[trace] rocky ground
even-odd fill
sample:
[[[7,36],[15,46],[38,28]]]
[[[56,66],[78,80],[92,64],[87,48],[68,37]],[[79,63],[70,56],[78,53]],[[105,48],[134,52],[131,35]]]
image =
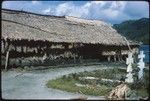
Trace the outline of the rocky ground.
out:
[[[63,75],[67,75],[67,74],[80,72],[87,71],[91,71],[99,69],[110,68],[102,65],[97,65],[95,66],[84,66],[70,67],[50,69],[41,70],[23,71],[10,70],[6,72],[4,70],[1,74],[2,78],[2,98],[5,99],[69,99],[84,98],[84,97],[88,99],[105,99],[104,97],[100,96],[91,96],[75,93],[71,93],[59,90],[54,89],[50,89],[45,86],[46,82],[51,79],[54,79]]]

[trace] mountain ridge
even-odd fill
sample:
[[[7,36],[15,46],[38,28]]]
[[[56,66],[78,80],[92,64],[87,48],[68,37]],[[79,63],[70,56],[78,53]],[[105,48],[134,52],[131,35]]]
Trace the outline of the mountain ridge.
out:
[[[119,33],[124,36],[128,39],[136,41],[141,42],[144,44],[150,44],[149,41],[149,18],[140,18],[142,19],[135,20],[131,20],[123,21],[123,22],[119,24],[115,24],[114,23],[113,28],[117,30],[118,32]]]

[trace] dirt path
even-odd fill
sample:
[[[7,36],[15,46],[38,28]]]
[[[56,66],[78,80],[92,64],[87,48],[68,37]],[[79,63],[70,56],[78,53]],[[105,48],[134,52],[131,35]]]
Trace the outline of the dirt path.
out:
[[[104,66],[100,65],[102,66],[91,66],[71,67],[61,68],[42,70],[38,70],[30,71],[23,73],[14,71],[2,72],[2,98],[5,99],[65,99],[78,98],[82,96],[85,96],[89,98],[87,99],[103,99],[103,97],[97,97],[84,95],[76,93],[71,93],[59,90],[47,88],[46,85],[45,85],[48,80],[57,78],[58,77],[72,73],[86,71],[92,71],[94,70],[107,68],[109,67]]]

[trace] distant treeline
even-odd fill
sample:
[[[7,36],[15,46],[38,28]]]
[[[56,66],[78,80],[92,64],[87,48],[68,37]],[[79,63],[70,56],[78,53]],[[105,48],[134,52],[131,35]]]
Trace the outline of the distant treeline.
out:
[[[131,20],[125,21],[119,24],[114,24],[113,27],[114,28],[122,35],[126,37],[127,39],[139,41],[139,42],[143,42],[143,44],[149,44],[149,18],[142,18],[138,20]]]

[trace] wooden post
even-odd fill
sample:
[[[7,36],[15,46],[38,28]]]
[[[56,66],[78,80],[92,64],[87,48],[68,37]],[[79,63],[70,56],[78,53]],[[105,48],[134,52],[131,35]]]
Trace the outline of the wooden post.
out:
[[[27,45],[25,46],[26,48],[25,49],[25,53],[27,53],[28,49]]]
[[[9,48],[10,43],[7,39],[5,42],[6,42],[6,57],[5,61],[6,59],[5,64],[5,70],[9,69],[8,68],[9,59],[9,55],[10,47]]]
[[[17,51],[17,47],[18,46],[14,45],[15,49],[15,51]]]
[[[110,57],[110,54],[107,58],[108,62],[110,62],[111,55]]]
[[[76,63],[75,53],[73,57],[74,59],[74,63]]]
[[[1,53],[4,53],[4,43],[2,39],[1,42]]]
[[[76,57],[75,56],[76,54],[74,53],[74,63],[76,63]],[[74,47],[74,43],[72,43],[73,44],[73,49],[75,49],[75,47]],[[75,52],[75,51],[74,51]]]
[[[21,45],[21,53],[23,53],[24,52],[23,47],[23,45]]]
[[[114,62],[116,62],[116,53],[114,56]]]
[[[5,52],[5,39],[3,40],[4,46],[4,54]]]
[[[123,61],[122,56],[122,51],[120,49],[120,60]]]
[[[82,61],[82,56],[80,56],[79,59],[80,59],[80,63],[84,63]]]
[[[5,40],[5,52],[7,52],[8,48],[8,42],[6,38]]]
[[[121,60],[121,50],[119,50],[119,63]]]
[[[6,57],[5,66],[5,70],[7,70],[9,59],[9,49],[6,53]]]
[[[120,58],[119,53],[117,53],[117,57],[119,62],[120,62]]]

